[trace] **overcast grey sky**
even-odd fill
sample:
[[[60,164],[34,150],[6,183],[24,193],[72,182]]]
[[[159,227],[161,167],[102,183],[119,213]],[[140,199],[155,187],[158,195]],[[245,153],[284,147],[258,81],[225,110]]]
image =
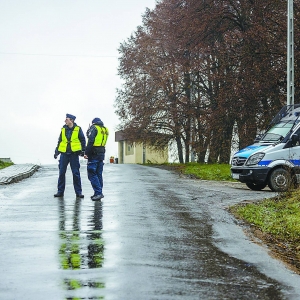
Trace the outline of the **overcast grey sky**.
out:
[[[0,114],[0,157],[10,157],[14,163],[34,163],[43,164],[56,163],[53,156],[61,128],[64,124],[65,114],[69,113],[75,115],[77,124],[86,132],[89,124],[94,117],[100,117],[104,123],[110,130],[110,136],[107,145],[106,160],[110,155],[117,157],[117,145],[114,141],[114,132],[119,120],[114,113],[113,103],[116,96],[116,88],[120,87],[121,81],[117,75],[118,59],[118,54],[117,50],[121,42],[125,41],[142,23],[142,15],[148,6],[152,10],[155,6],[155,0],[28,0],[0,0],[0,97],[1,101]]]

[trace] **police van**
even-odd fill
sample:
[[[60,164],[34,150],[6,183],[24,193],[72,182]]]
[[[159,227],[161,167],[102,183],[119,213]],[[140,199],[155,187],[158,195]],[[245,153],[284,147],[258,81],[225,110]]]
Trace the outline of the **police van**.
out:
[[[278,192],[282,192],[287,191],[290,187],[294,186],[300,182],[300,104],[285,105],[272,121],[266,131],[255,139],[254,144],[247,147],[235,153],[231,161],[231,174],[232,178],[244,183],[252,190],[261,190],[267,186],[273,191]]]

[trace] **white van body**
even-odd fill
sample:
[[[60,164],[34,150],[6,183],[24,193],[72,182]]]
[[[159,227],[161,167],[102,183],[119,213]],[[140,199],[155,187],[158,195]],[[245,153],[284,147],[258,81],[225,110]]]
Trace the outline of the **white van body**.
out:
[[[287,191],[293,185],[297,184],[300,180],[300,104],[288,105],[283,107],[273,120],[267,130],[257,138],[254,144],[236,152],[231,161],[231,177],[245,183],[251,189],[256,190],[260,190],[264,188],[268,185],[272,191],[278,192]]]

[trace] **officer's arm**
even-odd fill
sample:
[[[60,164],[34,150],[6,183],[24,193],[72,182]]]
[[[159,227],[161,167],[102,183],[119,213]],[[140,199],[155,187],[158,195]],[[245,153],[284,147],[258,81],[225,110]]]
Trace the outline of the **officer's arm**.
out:
[[[81,144],[82,150],[83,151],[85,151],[86,145],[86,140],[83,132],[81,127],[80,126],[79,133],[79,137],[78,135]]]
[[[95,138],[97,134],[97,130],[95,126],[92,126],[90,131],[90,135],[89,136],[87,145],[85,150],[85,154],[88,156],[91,155],[92,151],[93,143],[94,145]]]
[[[57,146],[56,146],[55,150],[55,154],[56,156],[59,155],[60,152],[58,150],[59,144],[61,143],[62,139],[62,134],[60,133],[58,140]]]

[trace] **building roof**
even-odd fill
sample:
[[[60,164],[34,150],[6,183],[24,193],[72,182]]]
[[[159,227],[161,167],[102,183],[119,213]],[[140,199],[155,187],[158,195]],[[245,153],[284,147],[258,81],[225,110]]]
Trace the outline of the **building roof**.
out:
[[[123,131],[116,131],[115,134],[115,142],[124,141],[125,140],[124,136]]]

